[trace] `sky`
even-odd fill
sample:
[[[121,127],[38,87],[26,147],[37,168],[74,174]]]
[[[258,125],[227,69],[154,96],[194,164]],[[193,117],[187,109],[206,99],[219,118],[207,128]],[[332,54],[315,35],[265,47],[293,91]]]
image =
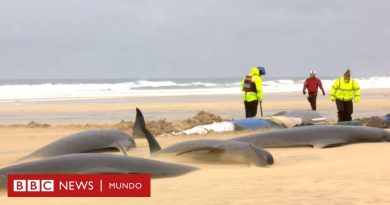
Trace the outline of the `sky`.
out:
[[[0,0],[0,79],[90,79],[113,78],[149,79],[160,78],[211,78],[240,77],[247,74],[252,66],[265,65],[268,77],[290,77],[307,76],[310,69],[316,69],[319,76],[340,76],[348,67],[354,76],[367,76],[390,75],[390,0],[328,0],[324,1],[304,0],[154,0]]]

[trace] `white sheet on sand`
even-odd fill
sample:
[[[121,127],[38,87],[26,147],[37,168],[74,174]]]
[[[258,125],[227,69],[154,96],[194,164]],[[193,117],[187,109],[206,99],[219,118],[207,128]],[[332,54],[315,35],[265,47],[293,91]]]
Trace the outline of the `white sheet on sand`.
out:
[[[198,126],[194,127],[190,129],[185,130],[181,132],[175,133],[173,134],[184,134],[188,135],[195,134],[205,134],[211,131],[216,132],[221,132],[234,131],[234,126],[233,122],[226,121],[224,122],[215,122],[211,124]]]

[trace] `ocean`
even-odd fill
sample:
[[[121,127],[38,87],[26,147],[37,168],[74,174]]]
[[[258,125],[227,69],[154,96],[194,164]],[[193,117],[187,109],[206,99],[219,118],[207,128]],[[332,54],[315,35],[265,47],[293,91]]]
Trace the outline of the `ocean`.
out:
[[[95,99],[114,98],[138,96],[174,96],[197,95],[232,94],[241,94],[240,87],[241,78],[188,78],[186,79],[160,79],[156,80],[140,79],[106,79],[84,80],[80,79],[42,80],[0,80],[0,102],[33,101],[63,100],[82,99]],[[270,79],[264,76],[263,81],[263,87],[264,93],[272,93],[301,91],[304,77],[292,79],[286,78],[280,78]],[[385,88],[390,88],[390,76],[373,76],[371,77],[360,77],[356,78],[362,89]],[[335,78],[321,78],[325,90],[330,90],[332,83]]]

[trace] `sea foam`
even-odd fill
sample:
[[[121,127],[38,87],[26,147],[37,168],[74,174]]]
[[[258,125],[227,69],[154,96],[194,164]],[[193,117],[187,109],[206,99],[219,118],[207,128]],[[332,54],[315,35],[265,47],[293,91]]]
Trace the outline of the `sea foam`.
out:
[[[212,79],[208,80],[200,79],[182,80],[137,80],[118,82],[106,82],[103,80],[99,82],[70,82],[28,83],[23,82],[4,84],[0,85],[0,101],[4,102],[13,101],[31,100],[86,99],[112,98],[117,97],[146,96],[173,96],[196,95],[231,94],[237,94],[241,93],[240,88],[241,79]],[[291,92],[301,91],[303,86],[304,79],[295,80],[289,79],[284,79],[268,80],[265,76],[263,84],[264,93]],[[356,78],[362,89],[385,88],[390,88],[390,77],[378,77]],[[333,83],[334,79],[322,79],[323,86],[325,90],[330,90]]]

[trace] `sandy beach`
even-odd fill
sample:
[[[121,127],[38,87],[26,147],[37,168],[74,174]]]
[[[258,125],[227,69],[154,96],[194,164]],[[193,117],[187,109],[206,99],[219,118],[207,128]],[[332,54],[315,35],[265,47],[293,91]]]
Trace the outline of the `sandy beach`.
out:
[[[228,164],[199,162],[187,157],[161,157],[153,159],[198,166],[200,170],[178,177],[152,180],[152,197],[148,198],[14,198],[0,197],[0,204],[166,204],[390,204],[390,143],[363,143],[328,149],[304,148],[267,149],[275,157],[275,165],[266,168],[262,168],[240,164]],[[44,145],[69,134],[93,128],[109,128],[121,120],[134,121],[136,107],[141,107],[147,121],[163,119],[173,121],[191,117],[201,110],[219,115],[224,119],[236,119],[243,118],[243,107],[240,95],[218,95],[216,96],[167,97],[148,97],[89,100],[19,102],[0,103],[0,166],[4,166]],[[390,89],[363,90],[361,101],[355,105],[354,118],[388,114],[390,107]],[[275,93],[265,95],[263,106],[265,115],[269,115],[283,110],[300,109],[309,109],[309,104],[301,93]],[[226,139],[256,131],[240,131],[242,132],[213,133],[202,135],[157,137],[163,147],[182,141],[191,139],[208,138]],[[329,96],[318,96],[318,111],[331,120],[336,120],[336,109],[334,103],[329,101]],[[128,151],[127,155],[150,158],[147,142],[143,139],[136,139],[137,148]],[[46,127],[31,127],[24,125],[32,121],[50,125]]]
[[[241,95],[195,95],[190,96],[137,97],[125,98],[96,99],[86,100],[50,101],[21,101],[0,103],[0,125],[21,124],[26,124],[32,121],[40,123],[56,124],[103,123],[116,123],[122,120],[130,121],[134,121],[135,109],[137,106],[143,110],[147,120],[153,120],[166,119],[171,121],[191,117],[202,110],[219,115],[224,119],[240,119],[245,117]],[[390,107],[390,89],[367,89],[362,91],[363,96],[359,103],[354,105],[354,118],[387,114]],[[299,92],[290,92],[288,93],[265,93],[263,105],[264,115],[271,115],[280,111],[296,109],[311,109],[306,97]],[[317,99],[317,110],[327,118],[336,120],[337,118],[335,103],[330,102],[328,92],[325,96],[319,95]]]

